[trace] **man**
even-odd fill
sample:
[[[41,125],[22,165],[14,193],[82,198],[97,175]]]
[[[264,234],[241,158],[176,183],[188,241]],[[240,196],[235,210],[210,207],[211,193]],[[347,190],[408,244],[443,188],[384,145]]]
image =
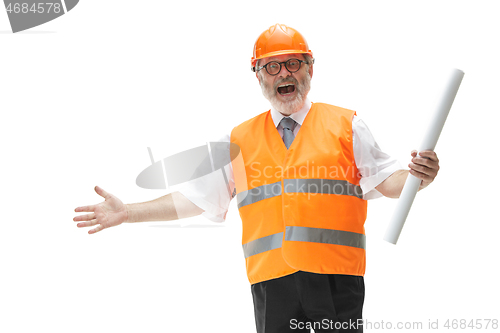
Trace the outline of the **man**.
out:
[[[203,177],[180,190],[150,202],[126,205],[114,196],[96,186],[95,191],[106,199],[104,203],[74,209],[92,213],[74,218],[78,227],[97,226],[91,233],[126,222],[170,220],[202,214],[213,221],[223,221],[233,193],[237,195],[238,207],[243,224],[243,250],[254,302],[257,333],[310,332],[311,327],[317,332],[362,332],[361,320],[364,297],[365,247],[364,222],[366,218],[366,200],[380,196],[399,197],[409,172],[422,180],[420,190],[433,182],[439,168],[437,156],[432,151],[411,152],[410,171],[402,170],[397,161],[381,151],[368,129],[353,111],[322,103],[311,103],[307,98],[313,73],[313,58],[306,41],[295,29],[278,24],[263,32],[255,43],[252,69],[256,74],[264,95],[271,103],[271,109],[235,127],[225,140],[238,147],[238,156],[225,171],[228,175],[225,182]]]

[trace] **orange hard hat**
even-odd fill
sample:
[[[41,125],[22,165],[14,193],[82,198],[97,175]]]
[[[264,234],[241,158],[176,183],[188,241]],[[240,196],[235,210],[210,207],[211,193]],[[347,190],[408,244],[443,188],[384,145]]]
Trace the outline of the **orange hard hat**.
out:
[[[257,60],[278,55],[298,53],[308,54],[312,56],[312,51],[308,49],[308,45],[304,37],[296,30],[283,24],[275,24],[261,34],[255,43],[251,60],[252,71],[255,71],[255,65]]]

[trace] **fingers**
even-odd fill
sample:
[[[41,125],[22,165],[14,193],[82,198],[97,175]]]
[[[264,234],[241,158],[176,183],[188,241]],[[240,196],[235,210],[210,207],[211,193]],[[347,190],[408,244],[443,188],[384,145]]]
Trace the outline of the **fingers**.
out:
[[[92,220],[80,223],[77,224],[78,229],[79,228],[93,226],[97,224],[97,220],[95,219]]]
[[[428,158],[429,159],[435,162],[439,162],[439,158],[438,160],[436,153],[434,151],[426,150],[427,151],[422,151],[418,154],[422,157]]]
[[[425,173],[419,172],[413,169],[410,169],[410,174],[420,179],[425,183],[431,183],[434,179],[436,177]]]
[[[411,161],[412,161],[414,165],[417,165],[421,167],[415,168],[414,168],[410,166],[410,168],[415,169],[420,172],[426,173],[425,171],[425,167],[430,169],[435,170],[436,174],[439,169],[439,161],[435,152],[431,151],[424,151],[420,152],[418,156],[415,154],[413,154],[417,151],[413,150],[411,155],[413,157]]]
[[[439,162],[439,160],[436,153],[435,152],[430,150],[426,150],[419,152],[416,150],[412,150],[411,152],[411,156],[414,157],[418,156],[426,158],[431,160],[435,162]]]
[[[72,219],[75,221],[87,221],[91,220],[95,218],[95,214],[93,213],[91,214],[89,214],[77,216]]]
[[[83,206],[75,208],[74,212],[94,212],[95,206],[97,205],[91,205],[89,206]]]
[[[94,219],[92,220],[76,224],[78,228],[94,226],[94,225],[98,224],[98,225],[97,227],[88,231],[88,234],[93,234],[98,232],[104,229],[104,225],[100,224],[99,225],[96,219]]]
[[[439,171],[439,166],[438,162],[425,158],[416,156],[412,159],[412,163],[410,163],[410,168],[415,169],[418,171],[426,173],[428,173],[424,171],[428,169],[434,170],[437,174],[438,169]]]
[[[76,224],[78,228],[94,226],[94,225],[98,224],[97,227],[88,231],[89,234],[93,234],[98,232],[104,229],[104,227],[102,224],[98,223],[95,214],[95,210],[98,205],[91,205],[87,206],[83,206],[75,208],[75,212],[92,212],[92,214],[87,214],[79,216],[74,217],[72,221],[86,221],[84,222]],[[95,185],[94,191],[105,199],[111,198],[111,194],[108,193],[101,188]]]
[[[88,206],[83,206],[75,208],[75,212],[94,212],[94,210],[97,205],[90,205]],[[94,187],[96,188],[94,188],[96,192],[97,193],[104,198],[107,199],[111,197],[112,196],[101,188],[97,186]]]
[[[95,190],[97,194],[98,194],[104,198],[107,199],[111,197],[112,196],[101,188],[97,186],[95,186]]]
[[[93,220],[80,223],[76,224],[78,228],[94,226],[95,225],[97,224],[99,225],[97,227],[88,231],[88,234],[93,234],[98,232],[104,229],[105,228],[102,224],[98,224],[96,219],[93,219]]]
[[[93,234],[98,232],[104,229],[104,226],[101,224],[99,224],[99,226],[95,228],[88,231],[89,234]]]
[[[412,159],[412,163],[411,163],[407,166],[412,170],[426,175],[435,177],[438,173],[439,167],[437,163],[423,158],[416,157]]]
[[[419,152],[417,156],[417,150],[413,150],[411,153],[412,158],[411,162],[408,166],[411,174],[420,179],[425,183],[431,183],[435,178],[438,172],[439,168],[439,161],[435,152],[428,150]]]

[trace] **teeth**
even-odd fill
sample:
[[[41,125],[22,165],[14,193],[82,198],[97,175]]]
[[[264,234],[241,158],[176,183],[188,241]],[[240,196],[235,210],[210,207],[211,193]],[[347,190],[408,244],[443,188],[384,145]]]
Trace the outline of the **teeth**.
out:
[[[293,84],[284,84],[277,87],[282,87],[293,86]]]

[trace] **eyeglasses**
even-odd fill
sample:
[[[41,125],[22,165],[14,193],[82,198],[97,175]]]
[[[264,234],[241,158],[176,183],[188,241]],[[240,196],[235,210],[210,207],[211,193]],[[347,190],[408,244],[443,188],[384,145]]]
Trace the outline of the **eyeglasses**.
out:
[[[257,68],[256,67],[254,71],[259,71],[264,68],[265,68],[268,74],[274,76],[278,74],[281,70],[282,68],[282,64],[285,64],[285,68],[291,73],[295,73],[296,72],[300,69],[301,65],[301,63],[305,63],[308,64],[308,62],[297,59],[289,59],[288,61],[282,62],[273,61],[266,64],[266,65]],[[312,62],[313,64],[314,62],[314,58]]]

